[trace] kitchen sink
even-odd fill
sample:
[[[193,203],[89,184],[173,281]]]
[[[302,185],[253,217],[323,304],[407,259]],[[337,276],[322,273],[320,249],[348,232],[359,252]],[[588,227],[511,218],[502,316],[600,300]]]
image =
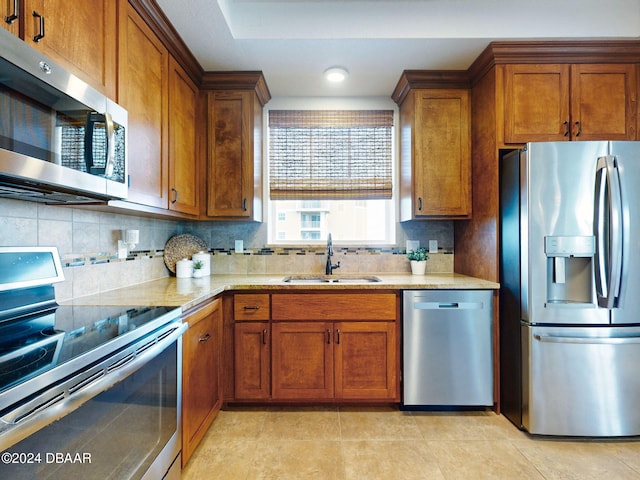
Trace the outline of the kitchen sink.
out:
[[[335,283],[369,283],[382,282],[379,277],[371,275],[352,275],[354,276],[346,275],[293,275],[284,278],[282,282],[294,284],[312,284]]]

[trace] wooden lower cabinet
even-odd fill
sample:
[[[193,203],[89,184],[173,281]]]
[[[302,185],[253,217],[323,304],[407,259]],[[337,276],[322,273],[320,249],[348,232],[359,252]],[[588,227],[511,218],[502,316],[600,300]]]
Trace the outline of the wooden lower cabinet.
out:
[[[288,322],[272,324],[273,339],[272,372],[273,395],[274,399],[294,399],[298,400],[327,399],[334,397],[333,359],[334,355],[332,335],[333,326],[331,322]]]
[[[397,372],[396,324],[392,322],[323,322],[309,321],[274,323],[272,327],[273,337],[272,374],[273,398],[279,400],[350,399],[398,401]]]
[[[234,329],[234,370],[235,390],[234,395],[236,400],[258,400],[270,398],[270,373],[271,345],[270,325],[266,322],[244,322],[235,322]]]
[[[399,401],[398,376],[398,354],[395,322],[343,322],[335,325],[335,397],[339,399],[388,400]]]
[[[183,381],[182,432],[182,466],[186,464],[214,419],[222,404],[222,397],[220,385],[220,357],[222,330],[222,323],[221,300],[217,299],[186,317],[184,321],[190,325],[183,337]]]
[[[315,402],[326,403],[359,400],[369,402],[400,402],[399,375],[400,360],[399,349],[399,295],[394,292],[358,293],[335,291],[330,293],[307,292],[282,294],[246,293],[234,294],[234,401],[250,401],[311,403]]]

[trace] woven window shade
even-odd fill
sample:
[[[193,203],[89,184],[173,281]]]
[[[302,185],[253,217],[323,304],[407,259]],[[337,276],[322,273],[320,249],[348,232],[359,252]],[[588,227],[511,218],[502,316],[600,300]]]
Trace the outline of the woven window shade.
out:
[[[271,200],[298,199],[389,199],[392,195],[392,140],[393,110],[270,110],[269,115],[269,132],[270,196]]]

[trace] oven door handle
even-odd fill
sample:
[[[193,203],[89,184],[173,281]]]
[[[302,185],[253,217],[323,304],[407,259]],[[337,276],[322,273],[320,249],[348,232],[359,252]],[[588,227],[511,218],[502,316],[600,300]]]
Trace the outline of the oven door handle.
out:
[[[155,358],[181,337],[188,328],[188,323],[173,322],[157,333],[151,339],[147,338],[128,347],[117,359],[107,358],[100,363],[81,371],[54,389],[50,389],[30,400],[19,404],[0,417],[0,452],[20,441],[56,420],[72,412],[88,401],[133,373]]]

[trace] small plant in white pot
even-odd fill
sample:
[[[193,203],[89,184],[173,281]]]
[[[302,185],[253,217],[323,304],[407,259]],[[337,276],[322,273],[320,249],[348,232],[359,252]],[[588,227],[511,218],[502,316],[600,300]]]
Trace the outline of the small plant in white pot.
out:
[[[414,275],[424,275],[426,270],[426,263],[429,257],[427,251],[426,247],[421,247],[414,250],[410,250],[407,254],[407,258],[410,260],[411,270]]]
[[[200,261],[201,260],[197,260],[193,262],[193,277],[195,278],[199,278],[204,276],[204,262]]]

